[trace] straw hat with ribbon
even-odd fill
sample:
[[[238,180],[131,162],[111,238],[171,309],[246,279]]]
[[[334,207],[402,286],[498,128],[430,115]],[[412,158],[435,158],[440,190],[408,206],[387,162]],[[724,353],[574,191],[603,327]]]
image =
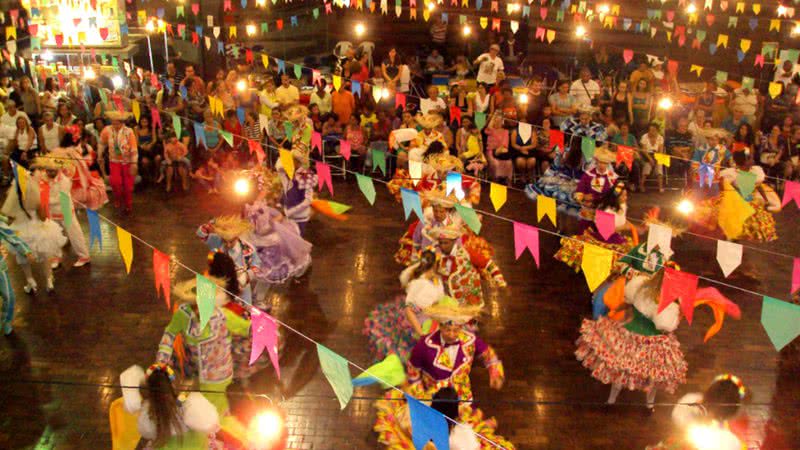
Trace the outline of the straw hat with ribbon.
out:
[[[727,137],[731,134],[727,130],[720,128],[701,128],[699,131],[700,135],[706,138],[710,137],[723,138]]]
[[[309,112],[308,108],[302,105],[294,105],[290,107],[285,111],[285,116],[289,121],[296,122],[305,118],[309,116]]]
[[[54,152],[46,156],[40,156],[34,159],[31,164],[31,167],[35,169],[50,170],[60,170],[71,165],[72,161],[68,155],[61,153]]]
[[[433,129],[439,127],[443,123],[443,119],[441,115],[433,113],[429,113],[425,114],[420,114],[416,116],[416,122],[421,126],[426,129]]]
[[[438,240],[447,239],[452,240],[460,238],[464,233],[462,228],[456,224],[451,224],[449,225],[435,228],[430,232],[430,236],[434,239]]]
[[[248,221],[238,216],[232,215],[220,216],[214,219],[213,224],[213,232],[226,241],[230,241],[248,232],[252,229],[252,224]]]
[[[452,324],[455,325],[463,325],[469,322],[480,314],[482,308],[479,306],[473,306],[461,305],[453,298],[445,296],[428,308],[424,309],[423,313],[442,325]]]
[[[445,208],[455,208],[456,200],[452,199],[452,196],[446,196],[442,189],[435,189],[426,192],[423,194],[424,198],[429,204],[433,206],[437,206]]]
[[[594,158],[596,161],[610,164],[616,162],[616,153],[612,151],[605,145],[596,149],[594,154]]]
[[[197,296],[196,290],[197,280],[195,277],[176,284],[173,288],[172,298],[179,303],[195,303]],[[206,279],[212,281],[217,287],[216,306],[220,307],[225,305],[230,301],[227,295],[224,295],[224,290],[227,284],[226,280],[221,278],[208,275],[204,275]]]
[[[425,159],[426,163],[437,172],[463,172],[463,163],[459,158],[447,153],[442,153],[429,156]]]
[[[127,112],[123,112],[115,110],[110,110],[105,112],[105,117],[112,121],[118,120],[123,122],[127,120],[132,117],[132,113]]]

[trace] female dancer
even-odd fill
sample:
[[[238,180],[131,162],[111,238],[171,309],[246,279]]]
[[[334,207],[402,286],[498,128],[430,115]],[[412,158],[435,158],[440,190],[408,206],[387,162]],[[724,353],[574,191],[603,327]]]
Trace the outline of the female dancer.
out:
[[[139,366],[134,365],[123,372],[120,376],[120,385],[125,386],[122,390],[125,409],[128,413],[137,415],[138,432],[148,443],[147,448],[160,449],[209,449],[216,448],[214,435],[220,426],[220,417],[216,409],[201,393],[195,392],[178,395],[175,391],[175,373],[168,364],[157,363],[150,366],[146,372]],[[127,386],[141,386],[136,388]]]
[[[206,243],[211,250],[223,252],[233,259],[237,267],[237,277],[244,301],[252,303],[252,283],[255,279],[259,264],[258,256],[253,246],[240,238],[252,231],[252,225],[243,218],[236,216],[220,216],[199,227],[197,231],[197,236]]]
[[[401,285],[405,290],[405,295],[398,296],[396,300],[378,305],[368,316],[365,321],[364,333],[370,341],[370,348],[376,360],[382,360],[391,353],[397,354],[402,361],[406,361],[412,348],[420,337],[432,331],[433,325],[430,319],[421,313],[424,309],[433,305],[445,295],[443,283],[437,272],[437,264],[436,253],[427,249],[421,255],[418,261],[402,271],[400,278]]]
[[[71,125],[64,128],[65,133],[61,143],[61,148],[54,151],[52,156],[69,160],[73,163],[65,166],[63,171],[72,181],[71,195],[78,208],[85,208],[93,210],[97,210],[107,203],[108,199],[105,182],[98,172],[91,170],[91,166],[95,165],[95,157],[93,149],[82,141],[82,130],[76,125]]]
[[[10,335],[13,330],[12,322],[14,317],[15,295],[8,273],[8,268],[5,254],[0,254],[0,297],[2,297],[2,310],[0,310],[0,328],[5,336]],[[33,261],[34,257],[30,249],[26,243],[18,237],[8,225],[8,219],[4,217],[0,216],[0,240],[4,241],[9,247],[13,249],[17,256],[26,258],[29,262]]]

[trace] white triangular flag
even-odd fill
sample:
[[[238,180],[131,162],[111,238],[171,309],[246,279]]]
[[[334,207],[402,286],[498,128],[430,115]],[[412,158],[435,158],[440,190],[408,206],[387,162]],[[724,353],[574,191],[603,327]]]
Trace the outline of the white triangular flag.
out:
[[[726,278],[738,267],[741,265],[743,252],[743,246],[740,244],[728,241],[718,240],[717,252],[716,257],[722,271]]]
[[[411,160],[408,162],[409,168],[409,173],[412,179],[413,184],[416,186],[422,177],[422,163],[419,161],[415,161]]]
[[[523,145],[527,144],[531,138],[532,130],[532,125],[524,122],[519,122],[518,127],[518,133]]]
[[[264,114],[259,114],[259,123],[261,130],[266,134],[269,128],[269,116],[268,116]]]
[[[215,26],[214,28],[213,26],[213,34],[215,38],[219,38],[220,32],[221,32],[221,28],[219,26]]]
[[[663,225],[650,222],[649,227],[647,245],[648,254],[654,247],[658,246],[662,253],[666,254],[671,247],[672,231],[670,227]]]

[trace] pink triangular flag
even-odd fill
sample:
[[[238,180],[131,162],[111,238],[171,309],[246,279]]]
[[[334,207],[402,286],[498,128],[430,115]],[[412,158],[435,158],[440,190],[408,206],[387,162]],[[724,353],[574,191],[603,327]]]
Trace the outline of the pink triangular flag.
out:
[[[794,200],[797,206],[800,207],[800,183],[792,181],[785,181],[784,192],[782,200],[782,207],[785,207],[790,201]]]
[[[321,192],[323,185],[327,185],[329,191],[331,195],[334,195],[332,184],[331,174],[329,165],[320,161],[316,161],[316,169],[318,180],[318,190]]]
[[[604,240],[608,240],[611,235],[615,232],[615,215],[601,210],[595,210],[595,224],[598,231]]]
[[[155,128],[163,128],[159,112],[157,108],[152,106],[151,111],[151,118],[152,126]]]
[[[395,100],[395,109],[402,107],[405,111],[406,105],[406,95],[403,93],[396,93]]]
[[[199,13],[200,8],[200,4],[198,3],[193,3],[191,6],[191,10],[194,15],[198,15]]]
[[[539,267],[539,238],[538,229],[532,226],[523,223],[513,222],[515,253],[516,260],[520,258],[525,249],[528,249],[532,255],[536,263],[537,267]]]
[[[793,264],[792,281],[791,294],[794,294],[800,287],[800,258],[794,258]]]
[[[168,255],[154,248],[153,253],[153,269],[157,296],[163,293],[165,302],[168,310],[171,310],[171,302],[170,293],[171,289],[170,284],[170,266],[169,268],[170,259]]]
[[[694,304],[698,283],[698,276],[690,273],[677,270],[667,267],[665,271],[662,284],[658,309],[659,313],[673,301],[679,299],[682,313],[691,326],[692,321]]]
[[[351,156],[351,146],[350,142],[344,139],[343,138],[340,142],[340,154],[345,158],[348,162]]]
[[[277,376],[280,380],[280,369],[278,355],[278,339],[277,324],[274,318],[267,314],[262,312],[251,315],[251,324],[252,344],[249,364],[252,365],[259,357],[266,348],[272,364],[276,371]]]
[[[321,153],[322,151],[322,142],[321,133],[317,132],[318,131],[313,131],[311,137],[311,146],[312,150],[316,149],[317,151]]]
[[[633,58],[634,54],[633,55],[633,50],[629,49],[624,49],[623,52],[623,57],[624,61],[626,64],[630,62]]]
[[[763,68],[763,67],[765,63],[765,59],[763,54],[758,54],[755,56],[754,65],[755,66],[759,66]]]

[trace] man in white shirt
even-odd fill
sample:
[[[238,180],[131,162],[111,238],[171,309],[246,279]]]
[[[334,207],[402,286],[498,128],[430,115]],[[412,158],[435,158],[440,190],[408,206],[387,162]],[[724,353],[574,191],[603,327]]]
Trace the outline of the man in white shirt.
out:
[[[597,98],[601,91],[599,84],[595,81],[591,79],[591,71],[587,68],[582,68],[580,72],[580,78],[571,84],[569,93],[575,98],[579,108],[592,106],[592,101]]]
[[[439,91],[437,87],[433,85],[428,87],[428,98],[421,99],[420,104],[420,110],[423,114],[436,113],[446,117],[447,105],[443,99],[439,97]]]
[[[785,85],[791,84],[793,78],[798,72],[795,64],[789,60],[785,60],[780,68],[776,67],[775,72],[774,78],[773,82],[779,82]]]
[[[749,124],[755,124],[755,119],[758,103],[758,96],[753,90],[745,87],[734,90],[734,96],[731,102],[730,109],[733,110],[740,109]]]
[[[287,107],[299,103],[299,89],[295,86],[291,84],[291,81],[288,75],[284,73],[281,77],[281,85],[275,90],[277,100],[281,107]]]
[[[25,112],[17,109],[17,105],[15,101],[9,99],[6,103],[6,111],[0,118],[0,125],[8,126],[16,129],[16,121],[19,116],[24,117],[30,125],[31,121]]]
[[[327,83],[325,79],[320,78],[317,90],[312,93],[310,97],[310,104],[317,104],[319,108],[320,115],[329,113],[332,109],[332,97],[330,93],[326,90]]]
[[[496,84],[498,72],[504,72],[503,60],[499,57],[500,47],[496,44],[492,44],[488,53],[481,54],[475,61],[474,64],[479,65],[478,75],[477,75],[476,79],[478,83],[484,83],[488,85],[492,85]]]

